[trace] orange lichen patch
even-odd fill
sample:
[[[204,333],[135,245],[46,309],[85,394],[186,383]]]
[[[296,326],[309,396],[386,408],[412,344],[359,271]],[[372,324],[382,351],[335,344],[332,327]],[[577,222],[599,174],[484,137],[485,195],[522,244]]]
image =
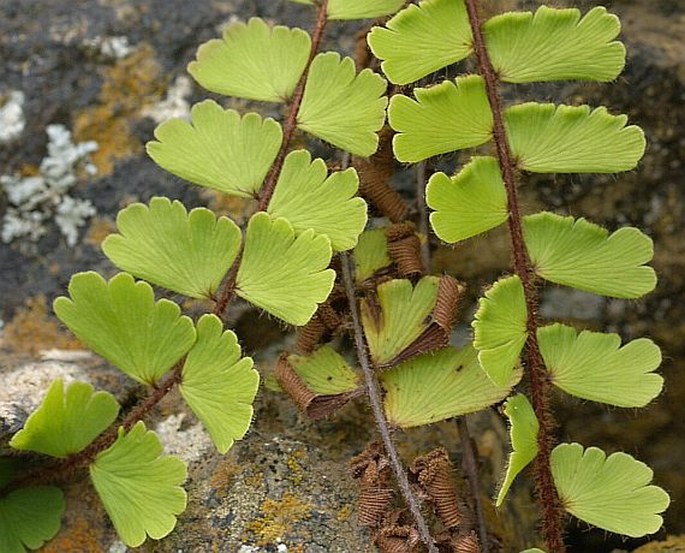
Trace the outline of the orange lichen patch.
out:
[[[88,480],[84,479],[69,485],[64,489],[67,507],[60,532],[40,550],[44,553],[61,553],[65,552],[98,553],[106,550],[105,545],[113,537],[106,522],[107,516],[101,503]]]
[[[92,162],[96,165],[101,176],[111,174],[115,160],[126,158],[143,151],[141,142],[133,136],[130,127],[132,121],[139,118],[142,110],[146,107],[161,100],[166,87],[166,82],[161,67],[155,58],[153,49],[149,46],[143,45],[130,55],[118,61],[114,66],[103,69],[102,74],[104,81],[99,97],[99,105],[89,107],[75,114],[73,121],[74,138],[78,142],[93,140],[98,143],[98,150],[91,155]]]
[[[214,471],[210,479],[211,489],[217,491],[223,491],[229,489],[234,482],[236,477],[241,472],[241,466],[231,460],[227,460],[220,463]]]
[[[95,246],[99,246],[109,234],[116,233],[116,225],[112,218],[108,217],[96,217],[92,218],[84,240],[85,243]]]
[[[301,484],[304,479],[305,471],[302,463],[306,458],[306,452],[303,450],[295,450],[287,460],[287,465],[290,471],[288,477],[291,482],[296,485]]]
[[[91,154],[92,163],[98,168],[98,175],[105,176],[112,173],[115,161],[133,156],[142,151],[142,145],[131,133],[128,122],[122,118],[117,117],[110,106],[100,106],[89,108],[77,115],[74,120],[74,131],[78,141],[95,140],[98,144],[98,150]]]
[[[46,544],[42,551],[45,553],[62,553],[66,551],[71,551],[85,553],[94,553],[102,551],[102,545],[97,527],[97,523],[94,525],[92,521],[82,519],[74,521],[72,525],[66,528],[55,538]]]
[[[284,539],[292,530],[293,525],[300,521],[311,518],[311,505],[303,501],[290,492],[285,492],[280,500],[267,498],[260,507],[261,516],[247,525],[246,529],[254,534],[257,541],[255,545],[264,546],[274,544]]]
[[[261,487],[264,481],[264,474],[260,471],[255,472],[251,472],[250,474],[246,475],[244,481],[246,485],[256,489]]]
[[[39,295],[27,300],[25,307],[18,310],[14,317],[4,328],[3,346],[16,353],[26,353],[34,355],[43,350],[56,348],[69,350],[84,349],[83,345],[72,335],[62,330],[57,320],[49,314],[45,295]]]

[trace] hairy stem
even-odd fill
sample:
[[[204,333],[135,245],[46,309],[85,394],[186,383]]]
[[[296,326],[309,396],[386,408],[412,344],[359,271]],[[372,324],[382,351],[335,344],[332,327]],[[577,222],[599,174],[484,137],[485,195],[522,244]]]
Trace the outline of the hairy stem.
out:
[[[397,451],[392,441],[387,421],[383,412],[381,391],[370,362],[361,324],[356,297],[349,256],[346,252],[341,252],[340,257],[344,284],[351,314],[354,332],[354,340],[358,359],[360,363],[365,380],[367,392],[374,417],[386,451],[390,459],[394,474],[401,493],[414,519],[421,538],[430,553],[438,553],[426,521],[422,513],[418,502],[411,490],[405,469],[401,462]]]
[[[237,274],[242,260],[243,250],[243,244],[224,280],[222,290],[220,296],[215,301],[215,305],[212,313],[222,319],[228,306],[234,297]]]
[[[553,434],[554,422],[549,406],[550,394],[548,375],[543,362],[536,336],[538,325],[537,315],[538,299],[532,268],[525,246],[520,212],[518,204],[515,163],[507,142],[501,101],[498,91],[498,80],[486,50],[481,21],[478,12],[477,0],[466,0],[467,11],[473,34],[474,48],[480,72],[484,80],[488,99],[493,115],[493,135],[498,159],[507,194],[509,215],[508,222],[513,251],[515,272],[522,281],[527,309],[527,326],[528,338],[526,344],[527,371],[533,408],[540,424],[537,441],[539,451],[534,463],[536,496],[541,510],[541,525],[543,537],[549,550],[555,553],[563,553],[566,549],[563,541],[564,525],[564,515],[561,503],[557,494],[550,468],[550,457],[554,442]]]
[[[289,106],[288,113],[284,124],[282,144],[276,158],[268,173],[263,186],[258,205],[258,210],[263,212],[267,209],[272,196],[294,133],[297,125],[297,117],[303,97],[305,87],[311,64],[319,49],[326,25],[327,19],[327,0],[323,0],[319,6],[315,26],[312,32],[311,47],[308,61],[297,85]]]
[[[470,494],[473,500],[473,508],[475,513],[480,545],[480,553],[489,553],[488,533],[483,508],[478,475],[478,468],[472,440],[465,417],[457,417],[456,422],[458,434],[462,448],[462,469],[466,475]],[[429,216],[425,200],[425,192],[427,177],[427,165],[425,161],[417,163],[417,186],[418,230],[426,238],[421,243],[421,256],[423,265],[426,271],[430,272],[431,258],[429,236]]]
[[[82,451],[56,463],[50,463],[27,473],[14,481],[2,492],[7,492],[21,487],[43,485],[58,482],[67,478],[72,474],[92,463],[97,455],[112,445],[117,439],[119,426],[123,426],[127,432],[138,421],[145,417],[181,380],[181,372],[185,357],[174,366],[170,372],[152,392],[138,403],[121,422],[116,422]]]

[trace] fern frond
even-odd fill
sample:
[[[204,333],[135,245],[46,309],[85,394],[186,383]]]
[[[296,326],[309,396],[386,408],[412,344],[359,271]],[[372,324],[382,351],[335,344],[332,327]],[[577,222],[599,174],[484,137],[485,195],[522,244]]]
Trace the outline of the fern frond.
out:
[[[59,532],[66,504],[63,493],[59,488],[52,486],[32,486],[18,489],[10,492],[0,498],[0,550],[4,553],[26,553],[26,551],[39,549]]]
[[[60,297],[55,300],[53,306],[56,315],[83,343],[127,374],[142,383],[153,385],[191,348],[196,338],[195,330],[190,317],[182,316],[179,305],[164,298],[156,302],[151,285],[143,281],[135,281],[128,273],[119,273],[107,282],[97,273],[91,271],[73,274],[68,287],[70,298]]]
[[[472,324],[474,331],[474,346],[478,351],[479,360],[483,369],[495,384],[501,386],[508,382],[518,363],[519,357],[527,339],[527,310],[522,283],[518,275],[499,279],[479,301],[479,306]]]
[[[256,113],[248,113],[242,117],[234,110],[225,110],[212,100],[206,100],[193,106],[191,113],[192,124],[180,119],[172,119],[161,124],[155,130],[156,141],[147,142],[146,148],[149,155],[160,167],[179,177],[199,185],[215,189],[228,194],[241,197],[255,197],[278,153],[282,139],[281,125],[271,118],[263,119]]]
[[[384,399],[384,408],[388,421],[395,426],[406,428],[429,424],[457,416],[479,411],[504,399],[520,379],[523,372],[519,369],[511,372],[501,386],[495,385],[481,369],[475,349],[470,344],[459,350],[449,347],[433,353],[424,354],[402,363],[380,374],[381,383],[386,392]]]
[[[290,98],[306,66],[309,57],[311,42],[309,35],[301,29],[291,29],[283,26],[269,27],[266,22],[258,18],[251,18],[247,24],[240,22],[233,23],[226,28],[221,39],[213,39],[201,45],[197,52],[197,59],[189,64],[188,71],[199,84],[211,92],[253,100],[280,103]]]
[[[329,0],[327,4],[327,18],[330,20],[347,20],[377,18],[391,14],[398,10],[403,4],[405,0]],[[314,0],[290,0],[293,2],[301,4],[314,5]]]
[[[601,450],[595,447],[585,449],[578,443],[558,445],[551,453],[551,468],[557,490],[566,510],[581,520],[603,529],[632,537],[639,537],[657,532],[663,523],[661,513],[669,506],[670,499],[667,493],[658,486],[650,485],[654,472],[645,464],[622,452],[617,452],[608,456]]]
[[[178,515],[185,510],[187,495],[181,486],[187,475],[186,465],[179,458],[163,454],[163,446],[154,432],[147,430],[143,422],[139,420],[128,433],[120,426],[117,439],[111,447],[99,453],[89,468],[92,482],[121,540],[130,547],[139,547],[149,535],[152,539],[160,539],[170,533],[176,525]]]
[[[361,313],[364,330],[371,357],[375,364],[380,365],[390,362],[417,339],[427,327],[427,320],[435,305],[438,292],[439,277],[425,276],[414,287],[410,281],[405,279],[392,280],[379,285],[377,289],[379,307],[369,300],[363,300],[361,304]]]
[[[305,150],[298,150],[290,153],[286,158],[273,195],[267,210],[272,217],[282,217],[288,220],[298,234],[312,228],[316,233],[328,236],[335,251],[344,251],[354,247],[367,222],[366,204],[362,198],[357,197],[358,179],[355,169],[349,168],[344,171],[333,172],[329,177],[327,167],[324,161],[320,159],[312,160],[310,154]]]
[[[627,119],[626,115],[612,116],[603,106],[592,110],[588,105],[576,106],[530,103],[509,107],[505,112],[505,121],[508,142],[520,169],[540,173],[612,173],[634,169],[644,153],[645,147],[644,132],[635,125],[626,126]]]
[[[368,43],[374,55],[382,61],[381,68],[390,81],[395,84],[408,84],[467,57],[472,52],[472,34],[463,0],[423,0],[418,5],[412,4],[399,12],[386,23],[386,27],[374,27],[368,36]]]
[[[623,407],[644,407],[662,391],[663,378],[653,372],[661,363],[661,351],[651,340],[644,338],[634,340],[622,346],[619,335],[587,331],[583,331],[578,334],[574,328],[559,324],[539,328],[537,334],[541,353],[555,385],[568,393],[581,398]]]
[[[385,229],[380,228],[365,231],[360,235],[357,245],[354,250],[353,254],[355,265],[355,280],[360,283],[372,276],[375,272],[392,264],[392,261],[389,254],[387,240],[385,234]]]
[[[242,238],[240,230],[234,222],[225,217],[217,217],[206,208],[195,208],[189,214],[180,202],[161,197],[153,197],[148,206],[139,203],[133,204],[118,213],[117,220],[118,234],[110,234],[101,245],[106,256],[119,268],[157,285],[193,298],[211,298],[239,253]]]
[[[182,371],[182,380],[179,386],[181,395],[208,431],[218,451],[223,455],[231,448],[235,440],[243,438],[251,424],[254,410],[252,405],[259,385],[259,374],[253,367],[253,360],[249,357],[241,357],[241,349],[236,336],[232,331],[224,331],[222,321],[214,315],[206,314],[201,317],[196,326],[197,334],[197,341],[187,355]]]
[[[614,40],[620,32],[620,22],[616,16],[608,13],[604,7],[594,7],[583,17],[578,9],[556,9],[542,5],[534,14],[530,12],[513,12],[497,15],[484,23],[484,33],[489,57],[500,79],[506,82],[519,83],[541,81],[574,80],[611,81],[622,72],[625,61],[625,48],[622,43]]]
[[[392,96],[388,111],[388,117],[391,127],[398,132],[393,139],[393,147],[396,158],[403,162],[417,162],[436,155],[483,144],[491,139],[493,120],[482,77],[475,75],[458,77],[455,81],[446,81],[429,88],[414,88],[415,100],[402,95]]]
[[[582,218],[564,217],[548,212],[541,212],[524,218],[523,227],[526,246],[537,274],[549,281],[605,296],[620,298],[637,298],[653,290],[657,283],[655,271],[646,265],[653,257],[653,244],[650,238],[634,227],[621,228],[610,235],[607,230]]]
[[[496,500],[495,506],[500,507],[516,477],[538,454],[537,436],[539,429],[539,424],[532,406],[526,396],[522,394],[518,394],[505,401],[504,412],[510,422],[510,436],[512,451],[509,455],[507,468],[504,479],[500,487]]]
[[[342,59],[336,51],[316,55],[310,67],[302,101],[297,118],[297,124],[299,128],[341,149],[362,157],[367,157],[373,154],[378,147],[378,134],[385,121],[385,108],[388,100],[384,95],[387,85],[385,79],[368,69],[361,70],[357,75],[353,59],[346,57]]]
[[[288,323],[300,326],[308,322],[318,307],[331,293],[336,272],[328,268],[333,253],[328,236],[317,234],[310,229],[297,236],[292,226],[286,219],[280,218],[273,221],[267,213],[261,212],[252,216],[247,227],[243,257],[237,274],[236,294]]]
[[[16,450],[32,451],[61,458],[65,458],[81,451],[87,446],[102,432],[113,423],[119,412],[119,405],[113,395],[104,391],[95,391],[89,383],[74,381],[66,387],[61,379],[57,379],[52,384],[41,404],[27,419],[23,428],[12,437],[9,445]]]
[[[451,178],[443,173],[436,173],[432,175],[426,188],[426,201],[428,206],[435,211],[430,214],[430,221],[437,236],[442,240],[449,243],[455,243],[480,234],[498,226],[508,219],[507,197],[498,162],[494,157],[474,157],[458,174]]]

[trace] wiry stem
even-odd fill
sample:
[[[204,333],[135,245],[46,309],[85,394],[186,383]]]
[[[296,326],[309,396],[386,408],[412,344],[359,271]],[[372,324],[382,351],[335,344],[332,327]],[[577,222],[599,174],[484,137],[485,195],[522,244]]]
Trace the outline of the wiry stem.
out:
[[[234,296],[236,283],[237,274],[242,260],[243,250],[243,244],[241,248],[226,276],[224,280],[221,294],[215,301],[215,305],[212,313],[222,319],[227,308]]]
[[[540,425],[537,441],[539,451],[534,466],[536,475],[535,482],[536,494],[541,510],[541,522],[543,537],[549,550],[555,553],[563,553],[566,549],[563,541],[564,517],[562,506],[556,491],[550,467],[550,458],[554,440],[553,435],[554,423],[549,406],[550,394],[548,377],[537,340],[538,319],[537,321],[538,299],[531,265],[525,246],[520,212],[518,204],[516,181],[516,167],[507,142],[501,102],[498,92],[498,80],[486,50],[481,21],[477,10],[477,0],[465,0],[473,35],[475,52],[480,72],[484,80],[487,95],[493,116],[493,135],[498,159],[507,194],[509,215],[508,224],[513,250],[515,272],[522,281],[527,309],[527,325],[528,338],[526,344],[527,370],[533,407]]]
[[[276,158],[268,173],[264,183],[258,205],[258,210],[263,211],[267,209],[282,169],[285,158],[297,124],[297,118],[304,92],[311,64],[319,49],[327,21],[327,0],[322,0],[319,6],[316,23],[312,32],[311,47],[307,63],[298,83],[291,101],[284,126],[282,143]]]
[[[419,504],[411,490],[406,471],[401,462],[397,451],[392,441],[387,421],[383,412],[381,391],[369,359],[361,325],[350,264],[350,260],[347,252],[342,252],[340,256],[344,286],[348,301],[353,323],[355,345],[358,359],[364,375],[367,392],[374,417],[386,451],[390,459],[394,474],[401,493],[415,521],[420,536],[430,553],[438,553],[426,521],[421,512]]]

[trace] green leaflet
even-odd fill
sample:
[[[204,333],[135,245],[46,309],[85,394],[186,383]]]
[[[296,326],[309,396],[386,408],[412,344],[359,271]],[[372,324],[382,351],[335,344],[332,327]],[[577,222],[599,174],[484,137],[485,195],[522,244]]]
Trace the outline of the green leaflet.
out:
[[[188,351],[195,341],[195,332],[192,321],[187,317],[181,315],[178,305],[165,299],[155,302],[153,290],[150,285],[142,281],[135,282],[132,276],[126,273],[120,273],[107,282],[98,274],[92,271],[73,274],[68,288],[71,299],[64,297],[57,298],[53,304],[56,315],[77,337],[96,353],[105,358],[131,377],[145,384],[154,384]]]
[[[657,532],[664,522],[660,515],[669,505],[670,499],[667,493],[658,486],[648,485],[653,476],[652,470],[645,464],[622,452],[614,453],[607,457],[603,451],[595,447],[585,449],[578,443],[558,445],[551,453],[551,468],[557,490],[566,510],[581,520],[605,530],[633,537],[639,537]]]
[[[644,265],[653,258],[653,241],[638,229],[631,227],[622,228],[609,235],[607,230],[582,218],[564,217],[548,212],[542,212],[524,218],[523,227],[526,246],[537,274],[549,281],[606,296],[620,298],[638,298],[653,290],[656,285],[656,274],[651,267]]]
[[[241,118],[240,113],[230,109],[225,110],[213,100],[206,100],[193,106],[191,110],[192,124],[182,119],[172,119],[164,122],[155,129],[155,141],[148,142],[146,148],[149,155],[159,166],[179,177],[199,185],[215,189],[228,194],[241,197],[252,197],[256,195],[277,155],[282,141],[282,130],[279,123],[270,118],[262,119],[257,113],[248,113]]]
[[[377,289],[379,307],[367,299],[361,301],[361,318],[371,358],[375,365],[382,365],[390,362],[398,356],[420,336],[429,323],[427,319],[433,310],[437,297],[439,277],[424,276],[414,288],[409,280],[397,279],[381,283]]]
[[[119,405],[114,397],[110,393],[102,391],[95,392],[90,384],[82,382],[73,382],[65,389],[62,379],[57,379],[52,384],[41,404],[28,418],[22,430],[15,434],[10,442],[10,446],[19,450],[26,450],[62,458],[79,452],[87,446],[116,419],[119,411]]]
[[[324,345],[308,356],[294,355],[288,355],[288,361],[296,373],[313,393],[320,395],[335,395],[355,391],[360,386],[358,374],[351,369],[343,357],[338,354],[331,346]]]
[[[509,380],[501,387],[495,386],[480,367],[476,352],[470,344],[459,350],[449,347],[433,353],[424,354],[404,362],[380,374],[381,383],[386,392],[384,399],[384,409],[388,421],[395,426],[406,428],[428,424],[480,410],[504,399],[521,377],[521,370],[515,370],[509,374]]]
[[[373,154],[379,145],[377,133],[384,126],[387,97],[383,96],[387,86],[385,79],[366,68],[357,74],[353,60],[348,57],[341,59],[339,54],[335,52],[319,53],[313,60],[309,70],[302,101],[297,117],[297,124],[299,128],[339,148],[358,156],[367,157]]]
[[[374,27],[368,36],[368,43],[374,55],[382,61],[382,69],[390,81],[396,84],[409,84],[431,73],[465,58],[472,52],[472,38],[471,29],[463,0],[422,0],[419,5],[412,4],[399,12],[386,23],[386,27]]]
[[[645,140],[643,131],[635,125],[626,126],[627,119],[626,115],[612,116],[603,106],[592,110],[588,105],[574,106],[534,103],[530,102],[510,107],[504,112],[507,137],[510,147],[520,169],[540,173],[612,173],[634,169],[645,150]]]
[[[430,177],[426,190],[426,201],[428,206],[435,211],[430,214],[430,221],[437,236],[445,242],[454,243],[474,236],[496,227],[508,219],[508,208],[506,190],[503,183],[498,162],[494,157],[485,157],[475,157],[455,176],[451,178],[443,173],[436,173]]]
[[[227,27],[221,39],[213,39],[200,46],[197,52],[197,59],[189,64],[188,71],[199,84],[211,92],[265,102],[284,102],[291,96],[305,68],[310,53],[311,39],[305,31],[281,26],[270,28],[261,18],[251,18],[247,24],[236,22]]]
[[[621,347],[620,335],[585,331],[577,334],[575,329],[561,324],[555,324],[537,329],[537,335],[541,353],[554,384],[568,393],[581,398],[623,407],[644,407],[660,393],[663,385],[663,377],[652,372],[661,364],[661,351],[651,340],[644,338],[634,340]]]
[[[367,221],[365,200],[355,196],[359,182],[355,168],[334,172],[329,176],[327,167],[324,161],[318,158],[312,161],[309,153],[305,149],[290,152],[286,158],[273,195],[266,211],[273,217],[282,217],[288,220],[298,235],[310,228],[317,233],[328,236],[335,251],[343,251],[354,247]]]
[[[161,539],[172,531],[176,523],[176,516],[184,511],[186,506],[186,494],[181,485],[186,478],[186,466],[178,457],[163,455],[163,448],[156,434],[146,429],[143,421],[138,421],[128,433],[120,426],[117,440],[109,448],[98,454],[89,468],[92,482],[121,540],[129,547],[137,547],[145,541],[147,535],[154,539]]]
[[[300,326],[307,323],[318,307],[331,293],[336,272],[327,268],[331,260],[332,250],[328,236],[317,234],[310,229],[297,236],[293,228],[287,220],[280,218],[272,221],[267,213],[261,212],[252,216],[247,228],[243,258],[237,275],[236,294],[288,323]]]
[[[219,452],[224,454],[232,447],[234,440],[243,438],[251,423],[253,415],[253,403],[259,384],[259,373],[253,369],[253,360],[249,357],[241,357],[241,349],[236,336],[231,330],[223,332],[223,326],[219,318],[209,313],[201,317],[197,324],[197,341],[188,354],[182,371],[182,381],[179,387],[182,396],[208,431]]]
[[[381,17],[396,12],[403,4],[405,0],[329,0],[327,6],[327,19],[332,20],[345,20],[375,18]],[[290,0],[296,3],[312,5],[314,0]]]
[[[381,228],[365,231],[360,235],[357,245],[354,249],[353,255],[355,264],[355,279],[358,283],[362,282],[380,270],[391,265],[392,261],[388,252],[387,240],[385,234],[385,229]]]
[[[226,217],[217,217],[206,208],[195,208],[188,214],[182,203],[161,197],[151,198],[149,207],[141,203],[132,204],[117,214],[117,224],[119,233],[108,236],[101,246],[103,250],[116,266],[152,283],[193,298],[211,298],[239,253],[242,235],[236,224]]]
[[[65,503],[62,491],[58,488],[50,486],[38,486],[18,489],[0,497],[0,552],[5,553],[23,553],[29,549],[38,549],[55,536],[61,527],[61,520],[65,507]]]
[[[504,500],[516,476],[536,457],[538,452],[537,437],[539,429],[539,423],[532,407],[526,396],[522,394],[518,394],[506,400],[504,412],[510,421],[510,435],[512,451],[509,455],[507,470],[496,499],[496,507],[500,507]]]
[[[445,81],[429,88],[414,88],[415,100],[399,94],[392,97],[388,111],[388,117],[391,127],[398,132],[393,139],[393,149],[398,160],[404,162],[417,162],[432,156],[479,145],[488,142],[491,138],[493,120],[486,94],[483,79],[476,74],[457,78],[455,82]]]
[[[617,17],[599,6],[592,9],[582,18],[579,9],[556,9],[542,5],[534,14],[530,12],[516,12],[506,13],[493,17],[484,24],[484,31],[487,50],[495,70],[502,81],[517,83],[541,81],[573,80],[612,81],[622,72],[625,61],[625,48],[622,43],[614,40],[620,32],[620,23]]]
[[[527,311],[523,287],[519,276],[511,276],[497,281],[479,301],[479,306],[472,324],[474,331],[474,346],[478,351],[479,360],[484,370],[497,386],[503,386],[510,380],[528,336],[527,331]]]

